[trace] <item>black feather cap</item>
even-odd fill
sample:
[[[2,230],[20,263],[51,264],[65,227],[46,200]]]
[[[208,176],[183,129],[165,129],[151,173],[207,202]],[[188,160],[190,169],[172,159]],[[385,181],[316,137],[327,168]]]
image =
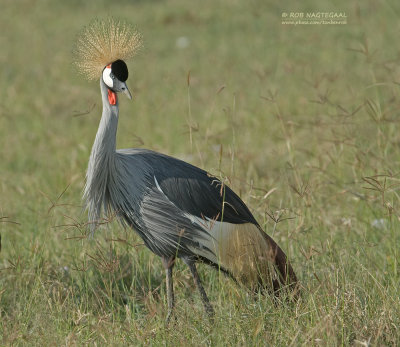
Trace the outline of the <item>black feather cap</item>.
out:
[[[128,69],[126,63],[122,60],[118,59],[111,64],[111,71],[116,78],[122,82],[125,82],[128,78]]]

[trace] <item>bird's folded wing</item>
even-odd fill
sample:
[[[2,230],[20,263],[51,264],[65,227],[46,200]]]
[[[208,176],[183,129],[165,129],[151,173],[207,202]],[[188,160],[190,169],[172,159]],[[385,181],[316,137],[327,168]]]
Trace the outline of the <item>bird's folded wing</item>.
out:
[[[158,182],[159,187],[169,200],[182,211],[200,218],[206,218],[214,220],[237,224],[250,223],[258,225],[252,214],[244,203],[229,187],[224,184],[217,178],[209,174],[205,171],[192,165],[177,159],[166,156],[160,156],[157,161],[158,165],[155,167],[154,174]]]
[[[206,246],[210,244],[211,236],[205,228],[195,223],[181,210],[180,210],[157,186],[147,191],[141,204],[141,217],[147,232],[147,237],[152,239],[151,244],[157,248],[153,250],[156,254],[174,256],[181,255],[192,256],[201,254],[208,258],[215,258],[213,251]]]

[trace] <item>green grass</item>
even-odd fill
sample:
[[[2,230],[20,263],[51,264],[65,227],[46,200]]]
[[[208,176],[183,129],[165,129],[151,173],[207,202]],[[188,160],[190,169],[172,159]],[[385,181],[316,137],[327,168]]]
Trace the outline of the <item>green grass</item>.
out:
[[[0,257],[0,345],[209,345],[214,346],[237,345],[398,345],[400,341],[399,265],[400,219],[399,183],[400,153],[400,92],[399,5],[394,1],[329,2],[312,0],[278,6],[271,1],[135,1],[14,1],[6,0],[0,12],[0,77],[0,174],[0,227],[2,242]],[[136,100],[122,100],[118,144],[119,148],[141,146],[179,157],[226,179],[248,205],[260,223],[288,254],[303,286],[302,298],[295,304],[275,304],[270,297],[254,297],[207,266],[200,266],[201,276],[216,312],[215,324],[208,322],[188,269],[178,261],[174,277],[177,300],[177,323],[165,328],[166,304],[164,272],[160,260],[146,249],[133,231],[121,229],[115,220],[97,232],[93,239],[83,238],[85,217],[80,206],[87,162],[101,113],[98,83],[88,83],[73,71],[71,51],[77,32],[95,16],[103,17],[109,14],[130,20],[143,34],[145,47],[130,65],[129,85]],[[347,26],[286,26],[281,24],[282,11],[334,11],[347,13]],[[185,35],[191,42],[186,49],[177,48],[176,39]],[[190,88],[186,83],[190,70]]]

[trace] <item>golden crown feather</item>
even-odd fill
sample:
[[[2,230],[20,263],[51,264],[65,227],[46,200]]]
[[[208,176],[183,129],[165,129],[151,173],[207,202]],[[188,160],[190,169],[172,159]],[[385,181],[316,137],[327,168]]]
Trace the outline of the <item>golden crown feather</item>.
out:
[[[98,19],[93,20],[89,25],[84,28],[77,38],[76,44],[74,52],[75,58],[75,64],[79,71],[90,80],[99,79],[105,66],[119,59],[126,61],[135,55],[142,45],[142,38],[141,34],[137,32],[133,26],[127,22],[110,17],[104,20]]]

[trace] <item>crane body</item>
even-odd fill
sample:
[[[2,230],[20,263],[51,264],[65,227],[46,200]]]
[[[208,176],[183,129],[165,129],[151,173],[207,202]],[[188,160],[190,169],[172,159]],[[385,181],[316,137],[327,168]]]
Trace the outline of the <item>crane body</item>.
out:
[[[172,271],[176,258],[181,258],[189,267],[207,312],[212,315],[213,309],[208,299],[196,269],[195,262],[202,261],[217,268],[251,289],[266,289],[271,292],[276,291],[283,286],[293,289],[297,286],[297,278],[284,252],[261,228],[243,201],[227,186],[218,179],[205,171],[181,160],[146,149],[116,149],[116,138],[119,114],[119,104],[117,94],[121,92],[132,98],[125,82],[128,77],[128,71],[124,61],[117,59],[112,61],[104,60],[100,78],[100,85],[103,107],[102,115],[89,160],[84,196],[90,224],[94,230],[101,219],[103,213],[111,212],[116,214],[123,225],[136,231],[150,250],[160,257],[165,268],[168,300],[168,320],[172,313],[174,302]]]

